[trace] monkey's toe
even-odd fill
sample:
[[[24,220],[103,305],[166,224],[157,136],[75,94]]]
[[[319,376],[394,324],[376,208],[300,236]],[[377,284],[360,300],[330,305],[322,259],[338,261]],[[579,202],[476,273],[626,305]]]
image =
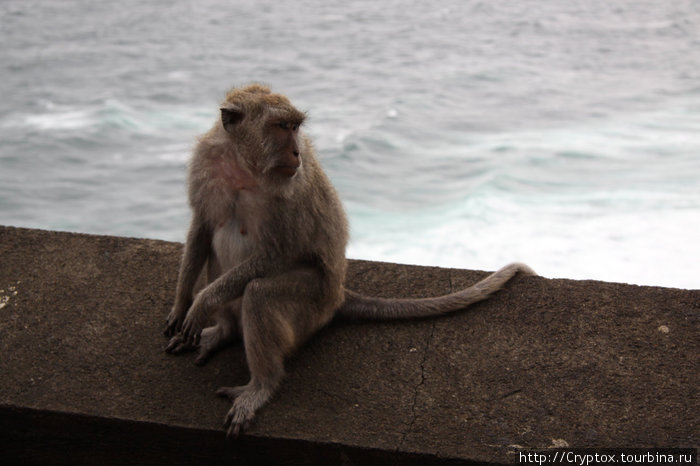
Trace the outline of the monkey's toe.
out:
[[[228,426],[226,437],[230,439],[234,439],[238,438],[241,432],[248,430],[250,426],[250,422],[245,422],[241,424],[237,423],[232,423]]]
[[[243,431],[248,430],[251,424],[252,414],[248,414],[239,408],[234,404],[227,414],[224,424],[224,428],[227,431],[226,438],[237,438]]]
[[[195,361],[195,365],[199,366],[203,366],[208,362],[211,355],[210,353],[202,353],[200,352],[196,358]]]
[[[233,401],[245,390],[246,386],[237,386],[235,387],[221,387],[216,391],[216,395],[220,397],[226,397]],[[227,425],[229,422],[227,416]],[[228,415],[232,415],[230,411]]]

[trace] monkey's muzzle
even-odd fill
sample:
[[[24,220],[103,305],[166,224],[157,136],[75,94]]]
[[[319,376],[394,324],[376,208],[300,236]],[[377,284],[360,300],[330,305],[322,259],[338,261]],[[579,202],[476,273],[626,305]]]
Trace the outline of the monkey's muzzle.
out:
[[[298,166],[292,166],[285,165],[281,166],[278,166],[273,169],[274,172],[279,174],[290,178],[294,176],[297,172]]]

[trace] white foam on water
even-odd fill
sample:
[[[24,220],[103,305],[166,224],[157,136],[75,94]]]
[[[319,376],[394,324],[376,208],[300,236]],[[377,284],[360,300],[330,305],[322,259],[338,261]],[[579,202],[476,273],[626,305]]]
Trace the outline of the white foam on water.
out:
[[[90,111],[77,109],[78,110],[71,110],[43,113],[20,116],[17,122],[13,123],[7,120],[5,124],[11,126],[27,126],[37,130],[47,131],[58,130],[56,131],[77,130],[89,127],[94,124],[94,117]]]
[[[687,113],[683,106],[647,113],[622,116],[545,130],[530,130],[474,135],[463,145],[441,147],[448,154],[458,154],[457,159],[443,158],[447,166],[459,167],[460,160],[482,160],[487,171],[473,174],[474,183],[455,183],[455,190],[462,193],[462,199],[430,205],[427,201],[420,209],[384,209],[355,203],[348,204],[353,227],[353,240],[349,249],[349,256],[395,262],[492,270],[514,260],[527,262],[543,276],[603,280],[638,284],[693,288],[700,288],[700,277],[695,271],[700,257],[700,244],[697,240],[700,229],[700,128],[700,115]],[[442,187],[454,181],[447,177],[442,184],[437,178],[429,182]],[[452,170],[453,174],[470,177],[468,171]],[[414,181],[409,177],[402,182],[409,187]],[[448,169],[437,176],[449,176]],[[388,188],[382,195],[390,196]]]
[[[375,230],[370,234],[354,234],[348,252],[350,258],[368,258],[390,262],[487,270],[494,270],[508,262],[519,261],[528,263],[541,275],[554,278],[593,279],[637,284],[700,289],[700,277],[696,274],[700,245],[697,241],[697,233],[700,229],[700,218],[694,210],[661,211],[647,215],[617,213],[599,215],[563,217],[555,212],[548,212],[537,209],[491,221],[463,218],[431,227],[407,218],[402,222],[395,218],[390,227],[383,220],[356,222],[353,230]]]

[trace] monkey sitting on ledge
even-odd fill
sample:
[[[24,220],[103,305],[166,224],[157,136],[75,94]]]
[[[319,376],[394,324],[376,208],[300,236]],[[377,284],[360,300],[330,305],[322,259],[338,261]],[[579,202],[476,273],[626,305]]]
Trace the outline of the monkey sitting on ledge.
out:
[[[518,272],[535,273],[524,264],[510,264],[467,289],[440,297],[417,299],[389,299],[365,297],[344,288],[346,265],[345,251],[348,238],[348,223],[337,193],[319,164],[311,140],[300,131],[306,115],[296,109],[285,96],[273,93],[265,86],[255,84],[229,91],[221,108],[221,117],[210,131],[200,138],[189,167],[189,201],[193,213],[179,272],[174,305],[167,318],[166,336],[171,337],[166,349],[171,354],[197,349],[196,364],[203,364],[216,351],[232,341],[242,339],[251,376],[249,383],[243,386],[220,388],[216,394],[230,398],[233,404],[227,415],[225,424],[229,436],[236,436],[249,425],[257,410],[268,401],[283,378],[285,358],[337,315],[374,319],[400,319],[433,316],[462,309],[493,294]]]

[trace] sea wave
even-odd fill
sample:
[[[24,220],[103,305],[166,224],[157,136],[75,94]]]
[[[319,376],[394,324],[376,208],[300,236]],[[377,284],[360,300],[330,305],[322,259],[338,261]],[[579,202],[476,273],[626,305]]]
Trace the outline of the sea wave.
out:
[[[0,120],[0,126],[8,129],[62,133],[122,131],[131,134],[149,136],[156,136],[175,131],[199,132],[212,122],[212,113],[209,109],[204,110],[183,106],[152,106],[139,108],[114,99],[109,99],[104,101],[78,106],[43,102],[37,111],[30,112],[12,113]]]

